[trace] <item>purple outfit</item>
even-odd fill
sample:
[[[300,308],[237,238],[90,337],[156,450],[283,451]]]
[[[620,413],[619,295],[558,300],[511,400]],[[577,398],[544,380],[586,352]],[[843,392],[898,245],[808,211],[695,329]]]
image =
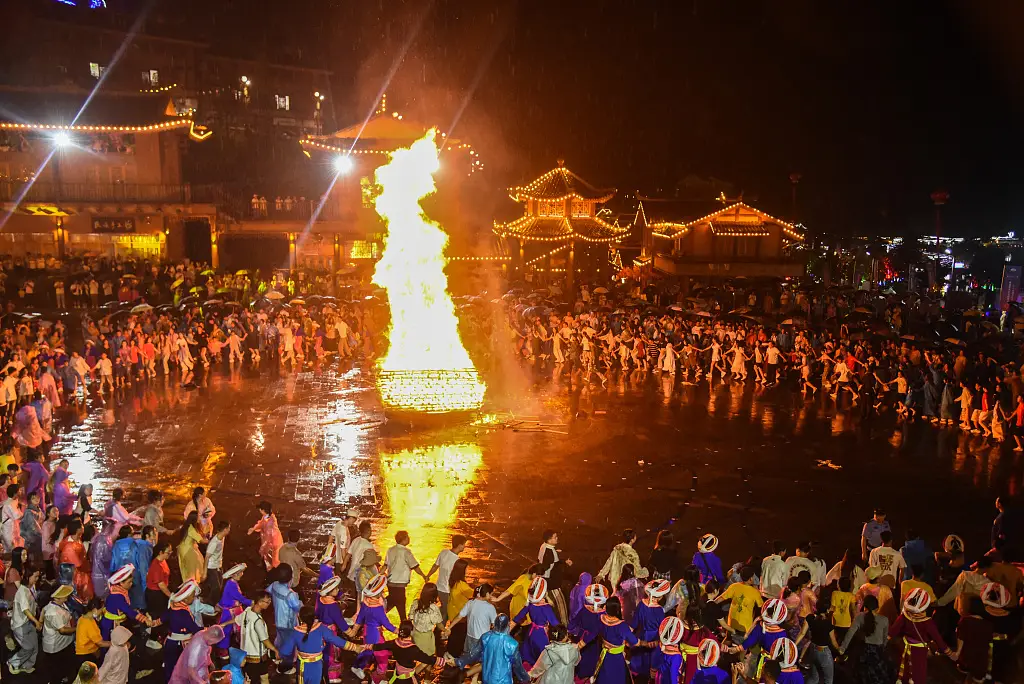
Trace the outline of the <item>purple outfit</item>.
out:
[[[580,679],[588,679],[593,676],[601,650],[601,642],[599,638],[602,626],[601,619],[605,614],[603,610],[593,611],[589,605],[577,614],[575,635],[585,644],[581,651],[581,656],[576,668],[576,677]]]
[[[659,638],[659,627],[665,616],[664,609],[659,605],[650,606],[645,602],[641,602],[634,611],[633,618],[630,624],[638,638],[642,641],[652,641],[657,642]],[[656,649],[638,647],[631,650],[630,669],[634,675],[642,676],[648,673],[653,669],[657,669],[652,662],[652,654]]]
[[[514,621],[518,624],[523,624],[528,617],[532,623],[527,628],[527,636],[523,640],[520,648],[521,656],[524,662],[531,664],[536,662],[549,642],[548,634],[546,628],[560,623],[550,605],[545,604],[528,604],[515,616]]]
[[[365,600],[360,609],[355,624],[364,626],[364,643],[372,645],[384,641],[380,628],[383,627],[392,633],[398,631],[388,618],[383,605],[368,605]]]
[[[22,470],[28,473],[28,483],[26,487],[26,499],[31,493],[35,492],[39,494],[40,498],[40,506],[45,505],[45,493],[46,485],[49,479],[49,472],[42,464],[37,461],[29,461],[23,465]]]
[[[223,610],[224,617],[221,626],[225,637],[217,644],[218,648],[225,649],[229,648],[234,625],[234,618],[245,608],[249,607],[252,603],[241,591],[236,579],[228,579],[225,583],[221,598],[218,604]],[[230,613],[230,620],[226,615]]]
[[[63,468],[59,466],[55,468],[53,475],[53,504],[58,508],[60,515],[67,516],[72,514],[75,502],[75,497],[68,484],[68,472]]]

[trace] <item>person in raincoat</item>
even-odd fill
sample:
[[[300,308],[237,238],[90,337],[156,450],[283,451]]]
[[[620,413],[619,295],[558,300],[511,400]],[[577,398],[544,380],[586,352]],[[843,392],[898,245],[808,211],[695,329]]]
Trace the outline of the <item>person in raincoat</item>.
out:
[[[283,544],[283,538],[270,502],[264,501],[258,505],[262,515],[260,520],[248,530],[248,535],[259,533],[261,538],[260,553],[268,571],[278,566],[279,562],[278,552]]]
[[[457,667],[464,668],[477,663],[481,664],[481,681],[485,684],[511,684],[515,681],[525,682],[530,679],[523,666],[518,643],[509,633],[510,622],[508,615],[500,614],[495,620],[492,629],[483,635],[480,640],[472,650],[454,661]]]
[[[243,670],[246,658],[246,652],[232,646],[229,650],[228,663],[223,669],[231,674],[231,684],[240,683],[244,684],[246,680]]]
[[[58,548],[58,558],[61,566],[73,566],[72,581],[77,599],[83,603],[87,603],[94,597],[94,591],[91,579],[91,568],[85,547],[82,541],[83,525],[79,520],[71,520],[66,529],[66,534]]]
[[[182,580],[193,579],[202,584],[205,579],[206,562],[199,548],[199,544],[207,541],[200,530],[198,514],[193,510],[186,519],[180,533],[180,537],[177,547],[177,552]]]
[[[129,680],[130,652],[129,644],[132,634],[130,630],[119,625],[111,631],[111,645],[106,654],[98,674],[100,684],[127,684]]]
[[[26,462],[22,466],[22,471],[28,475],[28,480],[26,487],[25,494],[27,499],[34,492],[39,493],[40,507],[45,500],[46,486],[50,477],[50,473],[40,461],[42,453],[33,451],[28,454]]]
[[[536,663],[529,671],[529,676],[540,684],[573,684],[575,668],[580,659],[580,652],[578,646],[570,641],[565,626],[555,625],[549,629],[550,641],[544,649]]]
[[[50,435],[45,432],[40,425],[36,411],[32,406],[26,404],[19,409],[15,415],[14,424],[11,433],[17,444],[27,450],[34,450],[39,448],[43,442],[51,439]]]
[[[72,514],[75,502],[75,497],[72,492],[69,485],[68,461],[63,458],[54,469],[51,478],[51,483],[53,495],[53,503],[58,509],[61,516],[69,516]]]
[[[223,638],[223,629],[218,625],[214,625],[203,630],[194,636],[185,647],[167,684],[206,684],[209,680],[209,675],[212,668],[211,653],[214,645]]]
[[[108,580],[110,576],[110,567],[116,524],[105,520],[103,530],[93,538],[89,548],[89,556],[91,563],[91,576],[94,595],[104,599],[108,592]]]

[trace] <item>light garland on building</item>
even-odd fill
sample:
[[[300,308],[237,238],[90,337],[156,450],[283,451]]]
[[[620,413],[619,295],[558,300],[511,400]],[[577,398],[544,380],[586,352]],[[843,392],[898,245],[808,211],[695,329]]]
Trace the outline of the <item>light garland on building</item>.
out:
[[[783,233],[800,242],[804,241],[804,236],[798,231],[794,225],[778,219],[743,202],[737,202],[729,206],[698,219],[686,223],[662,222],[650,225],[652,229],[671,227],[679,227],[678,231],[672,234],[661,233],[656,230],[651,231],[655,237],[667,239],[675,239],[683,236],[692,227],[706,223],[711,224],[713,220],[732,210],[743,207],[753,212],[763,219],[780,226]]]
[[[615,189],[601,189],[595,188],[578,176],[563,166],[557,166],[525,186],[517,186],[509,190],[509,197],[515,201],[536,200],[563,201],[571,198],[594,201],[599,203],[609,201],[615,194]],[[575,192],[571,192],[560,197],[538,196],[533,194],[546,183],[557,175],[561,175],[567,186],[571,184],[573,179],[583,185],[589,187],[595,191],[595,196],[586,197]]]
[[[492,262],[500,262],[511,261],[511,257],[507,256],[452,256],[448,257],[448,262],[455,261]]]
[[[167,92],[173,89],[178,87],[178,83],[174,83],[169,85],[156,88],[144,89],[139,90],[140,93],[151,94]]]
[[[569,245],[562,245],[564,246],[558,247],[547,253],[530,260],[526,262],[525,266],[531,266],[536,263],[544,259],[552,256],[568,248]]]
[[[194,122],[190,119],[182,119],[143,126],[112,126],[80,125],[26,124],[6,122],[0,122],[0,130],[26,130],[49,131],[80,132],[139,132],[162,131],[187,126],[192,126]]]

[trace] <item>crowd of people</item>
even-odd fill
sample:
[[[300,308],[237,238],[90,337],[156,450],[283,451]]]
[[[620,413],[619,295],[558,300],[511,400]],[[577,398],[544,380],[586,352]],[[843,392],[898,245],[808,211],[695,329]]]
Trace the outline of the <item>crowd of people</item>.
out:
[[[233,531],[202,487],[195,488],[180,520],[165,520],[161,491],[138,494],[114,488],[108,501],[94,503],[89,483],[72,484],[69,461],[49,459],[59,407],[158,378],[188,386],[218,365],[293,368],[327,356],[373,358],[380,343],[383,310],[372,301],[341,302],[320,294],[286,304],[272,298],[256,306],[203,304],[219,295],[244,301],[262,287],[245,274],[211,274],[196,265],[159,266],[150,276],[111,279],[122,287],[113,297],[132,307],[113,314],[95,311],[101,301],[82,300],[81,332],[60,318],[48,325],[37,317],[11,317],[0,332],[6,472],[0,473],[0,519],[6,611],[0,625],[0,654],[11,674],[35,681],[122,684],[139,680],[185,683],[265,681],[338,682],[414,680],[623,684],[640,679],[662,684],[742,682],[832,682],[848,674],[864,684],[927,682],[930,650],[949,657],[967,681],[1017,682],[1024,578],[1014,561],[1021,561],[1021,514],[1002,499],[989,550],[969,559],[962,538],[949,534],[935,550],[910,529],[899,550],[882,509],[864,526],[859,545],[830,568],[807,541],[775,542],[769,555],[723,564],[712,533],[679,541],[663,529],[646,563],[641,562],[633,530],[626,530],[603,567],[569,587],[571,564],[554,529],[545,531],[535,561],[504,589],[476,581],[463,551],[473,541],[457,534],[427,569],[419,564],[409,534],[400,531],[386,550],[377,548],[371,522],[348,510],[315,558],[303,558],[298,528],[283,532],[270,502],[259,502],[259,516],[246,531],[261,568],[226,559],[225,540]],[[819,327],[813,298],[795,297],[781,305],[806,311],[805,318],[773,323],[750,316],[630,306],[583,290],[566,311],[548,312],[529,295],[504,298],[509,339],[538,374],[557,373],[587,384],[605,383],[614,374],[639,380],[659,373],[664,381],[788,384],[810,395],[849,396],[866,418],[892,408],[905,420],[925,418],[997,439],[1024,435],[1024,401],[1012,346],[988,341],[983,353],[862,332],[847,319],[854,300],[821,304],[821,316],[832,313],[838,325]],[[501,306],[466,303],[462,324],[485,328]],[[889,306],[869,317],[901,330],[920,313]],[[414,575],[424,582],[417,597],[409,591]],[[204,290],[191,301],[181,297],[195,286]]]
[[[303,557],[299,528],[283,533],[271,502],[262,501],[246,534],[262,568],[230,560],[224,542],[233,531],[203,487],[195,487],[179,521],[165,518],[161,491],[149,490],[141,506],[129,505],[125,491],[116,487],[106,502],[93,502],[91,485],[72,487],[67,459],[48,464],[43,450],[28,448],[23,462],[7,465],[0,535],[6,553],[1,653],[12,675],[32,675],[31,681],[124,684],[138,680],[179,684],[261,682],[457,681],[625,684],[638,681],[668,684],[743,682],[835,682],[845,675],[865,684],[928,682],[933,651],[955,662],[963,682],[1019,682],[1024,590],[1024,574],[1016,564],[1024,542],[1020,511],[997,499],[990,548],[971,557],[963,538],[950,533],[936,550],[911,529],[898,549],[886,512],[879,508],[861,530],[859,544],[830,567],[807,541],[773,543],[770,554],[730,564],[717,555],[719,540],[709,532],[677,543],[671,530],[661,530],[646,562],[639,557],[636,532],[626,529],[601,568],[568,586],[571,561],[556,530],[544,530],[535,561],[503,590],[484,582],[474,583],[465,550],[473,541],[458,534],[427,568],[418,561],[410,534],[400,530],[383,554],[370,521],[348,509],[325,540],[315,540],[316,557]],[[424,581],[417,597],[408,592],[414,575]]]

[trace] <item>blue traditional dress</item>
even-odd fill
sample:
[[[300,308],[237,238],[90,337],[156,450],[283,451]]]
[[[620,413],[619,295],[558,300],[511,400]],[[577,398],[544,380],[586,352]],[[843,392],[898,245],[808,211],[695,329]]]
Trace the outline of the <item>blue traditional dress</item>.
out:
[[[325,582],[334,576],[334,566],[327,563],[321,563],[319,567],[319,571],[316,585],[317,588],[322,587]]]
[[[229,578],[225,583],[221,598],[218,604],[222,610],[222,621],[221,626],[225,636],[216,646],[221,649],[229,649],[230,641],[234,626],[234,618],[253,603],[245,597],[235,579]]]
[[[596,684],[624,684],[630,680],[630,674],[628,670],[624,652],[627,645],[633,646],[637,645],[638,640],[627,624],[621,620],[604,614],[601,619],[602,627],[600,636],[602,649],[599,657],[595,679]]]
[[[363,600],[356,618],[356,625],[364,627],[364,644],[373,645],[385,641],[381,628],[385,628],[392,633],[397,631],[387,616],[384,599],[377,597],[370,597]],[[378,674],[386,672],[388,655],[386,650],[374,654]],[[380,681],[376,677],[374,681]]]
[[[169,630],[169,634],[163,649],[163,662],[165,681],[169,679],[182,653],[185,644],[201,629],[196,623],[192,615],[188,604],[176,602],[171,604],[161,617],[161,623],[167,626]]]
[[[771,650],[774,643],[779,639],[787,636],[785,629],[779,626],[767,625],[759,620],[752,626],[742,643],[743,649],[749,652],[756,644],[761,650],[755,674],[756,679],[760,679],[763,664]]]
[[[334,597],[328,596],[319,598],[315,610],[315,618],[332,630],[337,635],[345,634],[351,627],[344,618],[341,606]],[[328,663],[328,682],[340,682],[344,668],[342,662],[340,649],[328,646],[325,653]]]
[[[690,684],[729,684],[732,680],[731,675],[724,670],[716,666],[703,668],[698,667],[694,678]]]
[[[580,679],[588,679],[593,676],[601,651],[601,643],[599,639],[602,625],[600,620],[605,614],[604,609],[595,609],[588,604],[576,615],[576,622],[578,640],[584,643],[580,660],[576,667],[576,677]]]
[[[560,624],[551,606],[545,602],[527,604],[514,618],[515,623],[524,625],[529,618],[530,624],[526,627],[527,633],[520,646],[520,651],[523,661],[531,666],[537,661],[549,641],[547,627]]]
[[[635,609],[631,623],[631,627],[640,641],[659,641],[659,626],[666,616],[661,604],[645,599]],[[638,647],[631,650],[630,669],[634,675],[642,676],[654,669],[652,662],[652,656],[654,649],[643,647]]]
[[[702,585],[712,579],[716,580],[720,586],[724,586],[725,580],[721,560],[712,552],[703,552],[697,551],[693,557],[693,564],[697,567],[700,572]]]
[[[652,684],[679,684],[680,677],[684,662],[680,649],[677,645],[670,645],[660,644],[658,648],[652,650],[650,658],[650,673]]]
[[[119,585],[110,587],[110,592],[106,599],[104,612],[99,625],[103,641],[110,641],[111,632],[115,626],[120,625],[127,618],[138,621],[141,613],[132,607],[126,590]]]
[[[330,629],[318,621],[314,621],[312,627],[307,631],[306,625],[300,624],[296,629],[296,636],[295,645],[299,668],[299,674],[302,684],[320,684],[323,673],[323,657],[324,651],[329,644],[340,648],[344,647],[345,642],[334,634]]]

